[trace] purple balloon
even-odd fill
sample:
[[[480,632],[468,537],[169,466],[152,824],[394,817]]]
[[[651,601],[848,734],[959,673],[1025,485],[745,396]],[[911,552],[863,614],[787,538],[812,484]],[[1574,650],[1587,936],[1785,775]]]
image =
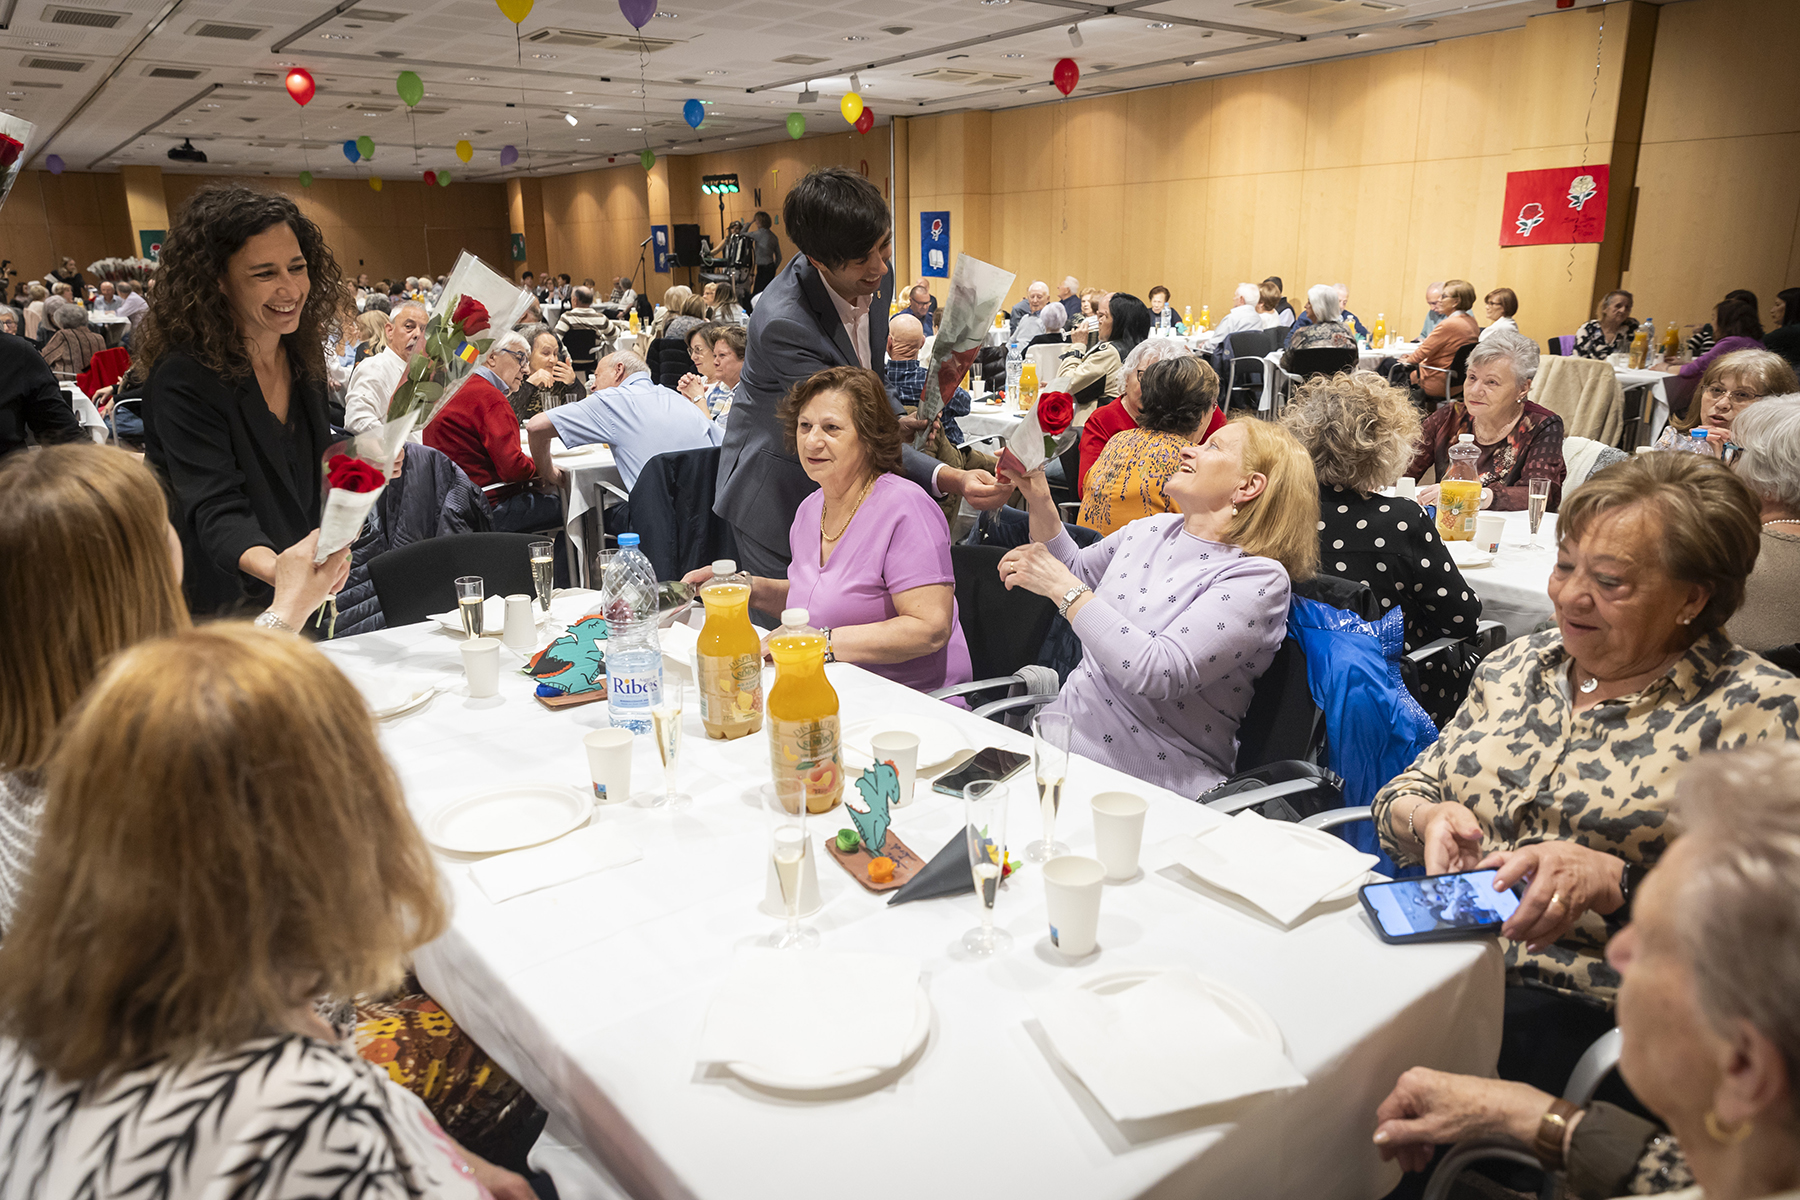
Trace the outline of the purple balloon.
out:
[[[653,16],[656,10],[656,0],[619,0],[620,10],[634,28],[641,29]]]
[[[48,170],[54,175],[60,175],[63,171],[65,166],[64,161],[59,155],[51,154],[45,159],[45,164]]]
[[[507,143],[500,152],[500,163],[503,167],[511,165],[516,162],[519,156],[516,146]]]

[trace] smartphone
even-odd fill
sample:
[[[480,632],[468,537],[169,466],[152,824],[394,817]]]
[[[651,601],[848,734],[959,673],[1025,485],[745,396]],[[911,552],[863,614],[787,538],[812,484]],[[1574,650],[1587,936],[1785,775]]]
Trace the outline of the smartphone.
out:
[[[989,747],[982,750],[956,770],[941,777],[933,783],[933,789],[944,794],[960,797],[968,784],[985,780],[999,781],[1011,777],[1031,761],[1029,755],[996,747]]]
[[[1449,940],[1494,935],[1520,904],[1516,889],[1496,891],[1492,884],[1498,872],[1488,869],[1363,885],[1358,894],[1383,941],[1393,944]]]

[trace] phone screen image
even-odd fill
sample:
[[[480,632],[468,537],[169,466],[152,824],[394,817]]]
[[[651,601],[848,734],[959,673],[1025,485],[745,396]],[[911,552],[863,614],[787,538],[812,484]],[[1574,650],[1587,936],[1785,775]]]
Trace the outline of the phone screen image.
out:
[[[934,790],[953,796],[961,796],[966,785],[981,780],[1004,780],[1030,762],[1030,756],[996,747],[990,747],[980,751],[961,767],[937,780],[933,786]]]
[[[1474,930],[1501,925],[1518,907],[1519,897],[1511,890],[1494,891],[1495,870],[1481,870],[1368,885],[1363,890],[1369,909],[1389,937],[1415,936],[1445,931]]]

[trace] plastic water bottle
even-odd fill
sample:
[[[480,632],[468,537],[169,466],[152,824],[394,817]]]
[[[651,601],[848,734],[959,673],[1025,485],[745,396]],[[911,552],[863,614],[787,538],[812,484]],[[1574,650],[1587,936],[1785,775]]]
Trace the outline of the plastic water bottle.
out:
[[[657,610],[657,587],[654,570],[639,548],[639,534],[629,533],[619,535],[620,550],[611,563],[603,587],[607,595],[605,610],[608,626],[606,657],[610,724],[641,734],[651,732],[651,711],[660,703],[662,686],[662,659],[658,637]]]
[[[1007,398],[1016,406],[1020,400],[1019,378],[1023,362],[1023,355],[1020,345],[1016,340],[1009,344],[1006,362],[1006,388]]]
[[[1688,452],[1711,457],[1708,451],[1708,436],[1705,427],[1698,426],[1690,431],[1688,439],[1676,444],[1679,448]]]

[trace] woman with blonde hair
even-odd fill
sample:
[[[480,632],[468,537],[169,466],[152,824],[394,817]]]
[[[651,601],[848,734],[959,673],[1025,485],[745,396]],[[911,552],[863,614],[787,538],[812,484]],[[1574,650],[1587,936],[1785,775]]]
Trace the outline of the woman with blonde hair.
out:
[[[1700,443],[1704,453],[1730,464],[1736,463],[1742,448],[1734,436],[1734,421],[1752,405],[1770,396],[1785,395],[1800,391],[1800,380],[1784,356],[1764,349],[1744,349],[1719,356],[1707,367],[1696,390],[1695,398],[1684,414],[1673,418],[1659,437],[1656,445],[1667,450],[1676,444]],[[1695,428],[1705,430],[1704,440],[1690,437]]]
[[[437,873],[356,689],[314,649],[289,636],[240,625],[217,625],[143,643],[112,660],[71,716],[46,771],[50,797],[31,887],[0,953],[0,1095],[0,1137],[13,1159],[4,1195],[120,1195],[154,1181],[157,1195],[277,1197],[329,1185],[343,1194],[530,1197],[524,1180],[460,1150],[417,1099],[351,1050],[315,1012],[316,996],[382,990],[401,978],[408,954],[443,930],[447,916]]]
[[[1406,648],[1412,650],[1443,637],[1464,638],[1474,635],[1482,601],[1466,583],[1422,508],[1415,501],[1382,495],[1405,470],[1422,423],[1406,392],[1369,371],[1311,379],[1294,392],[1282,422],[1309,451],[1318,479],[1320,498],[1319,541],[1323,571],[1370,587],[1385,610],[1398,605],[1404,613]],[[1440,727],[1450,719],[1466,693],[1473,666],[1463,658],[1449,664],[1436,655],[1411,691]]]
[[[387,347],[387,327],[390,314],[371,309],[357,315],[354,323],[361,340],[355,351],[355,364],[367,358],[378,354]]]
[[[1311,578],[1318,565],[1318,490],[1305,448],[1285,428],[1242,417],[1229,422],[1202,444],[1187,447],[1165,489],[1180,511],[1143,517],[1089,547],[1078,549],[1064,528],[1041,471],[1016,481],[1029,502],[1032,543],[1009,551],[998,567],[1003,582],[1054,599],[1083,644],[1084,656],[1051,708],[1075,717],[1071,749],[1152,783],[1194,797],[1228,777],[1235,767],[1236,734],[1259,676],[1267,669],[1286,634],[1290,581]]]
[[[661,312],[657,314],[649,333],[652,339],[666,336],[665,331],[671,321],[682,314],[682,307],[695,293],[685,285],[675,285],[666,289]]]

